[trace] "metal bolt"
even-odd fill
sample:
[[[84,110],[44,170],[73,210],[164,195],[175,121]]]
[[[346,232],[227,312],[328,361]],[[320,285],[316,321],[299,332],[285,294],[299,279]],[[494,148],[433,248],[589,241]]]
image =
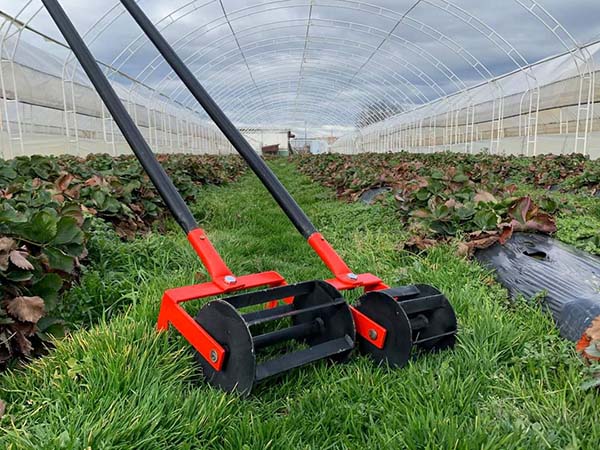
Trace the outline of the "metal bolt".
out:
[[[218,355],[217,351],[213,349],[210,353],[210,358],[213,363],[216,363],[218,360]]]
[[[374,341],[375,340],[377,339],[378,335],[377,331],[374,329],[369,329],[368,334],[370,339]]]
[[[224,279],[227,284],[233,284],[237,283],[237,278],[233,276],[229,275],[224,278]]]
[[[352,280],[358,280],[358,275],[357,275],[353,273],[349,273],[348,275],[347,273],[347,277]]]

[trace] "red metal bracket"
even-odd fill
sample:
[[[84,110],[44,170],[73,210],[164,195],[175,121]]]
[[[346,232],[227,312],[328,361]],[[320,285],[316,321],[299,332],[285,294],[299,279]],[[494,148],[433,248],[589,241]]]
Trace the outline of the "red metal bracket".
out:
[[[284,277],[275,272],[266,272],[240,277],[235,286],[230,286],[225,290],[215,282],[210,282],[196,285],[177,288],[166,291],[163,297],[157,327],[159,331],[168,331],[169,325],[173,325],[200,354],[217,370],[221,370],[227,355],[226,350],[219,344],[179,305],[184,302],[215,296],[244,289],[263,287],[276,287],[285,285]]]
[[[203,229],[199,228],[191,231],[188,235],[188,240],[200,258],[213,282],[226,291],[232,286],[238,286],[239,280],[233,274],[210,241]]]
[[[172,324],[215,370],[221,370],[227,355],[227,351],[181,307],[181,303],[194,300],[216,296],[231,292],[247,289],[262,287],[278,287],[286,284],[285,279],[276,272],[267,272],[239,277],[234,276],[208,238],[204,230],[198,228],[188,233],[188,239],[212,278],[211,282],[171,289],[165,292],[162,300],[157,327],[159,331],[167,331]]]
[[[320,233],[315,233],[308,238],[308,242],[336,278],[325,280],[340,291],[354,289],[362,287],[365,292],[387,289],[389,286],[383,283],[381,279],[374,275],[368,273],[364,274],[358,274],[353,273],[337,252],[333,248]],[[355,321],[357,333],[378,348],[383,348],[387,334],[387,330],[377,323],[351,306],[351,310]]]
[[[340,283],[356,286],[359,284],[355,274],[350,269],[339,255],[320,233],[315,233],[308,238],[308,243],[318,255]]]
[[[363,314],[354,307],[350,306],[351,312],[353,316],[357,333],[362,337],[381,350],[384,346],[386,337],[387,337],[387,329],[371,319],[367,316]]]

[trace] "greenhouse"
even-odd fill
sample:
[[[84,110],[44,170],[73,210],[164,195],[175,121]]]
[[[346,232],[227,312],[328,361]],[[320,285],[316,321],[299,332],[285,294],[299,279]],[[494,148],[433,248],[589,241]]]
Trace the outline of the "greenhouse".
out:
[[[598,449],[600,434],[594,420],[600,412],[600,79],[600,3],[593,0],[153,0],[0,0],[0,449],[68,448],[389,449]]]

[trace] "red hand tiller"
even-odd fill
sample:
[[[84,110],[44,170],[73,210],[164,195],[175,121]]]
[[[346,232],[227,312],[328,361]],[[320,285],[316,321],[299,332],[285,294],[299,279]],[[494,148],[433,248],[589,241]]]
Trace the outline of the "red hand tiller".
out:
[[[255,383],[297,367],[325,358],[335,361],[345,361],[357,344],[360,351],[376,362],[400,368],[409,360],[413,347],[429,350],[440,350],[454,346],[457,326],[454,310],[445,296],[432,286],[420,285],[391,288],[370,273],[356,275],[319,232],[269,168],[220,109],[134,0],[120,0],[124,6],[198,101],[262,182],[294,225],[335,276],[327,281],[312,281],[291,285],[277,272],[267,272],[237,277],[227,266],[193,217],[189,209],[153,153],[85,44],[57,0],[42,0],[44,4],[112,115],[119,128],[171,212],[184,231],[211,277],[211,282],[168,290],[164,293],[158,320],[158,330],[166,330],[173,325],[194,348],[204,376],[208,382],[226,391],[250,392]],[[182,307],[182,302],[219,296],[203,306],[194,319]],[[339,291],[362,288],[365,292],[354,306],[349,305]],[[279,345],[291,341],[298,343],[293,347]]]

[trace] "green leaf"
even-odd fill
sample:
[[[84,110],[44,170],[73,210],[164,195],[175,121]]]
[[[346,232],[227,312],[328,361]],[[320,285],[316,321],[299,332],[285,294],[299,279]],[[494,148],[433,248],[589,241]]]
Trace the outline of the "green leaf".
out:
[[[60,248],[64,253],[70,256],[75,257],[79,257],[83,254],[85,250],[85,246],[83,244],[79,244],[73,243],[75,244],[69,244],[61,245]]]
[[[65,254],[60,250],[56,248],[45,248],[44,253],[47,257],[50,268],[64,272],[68,273],[72,273],[74,266],[74,258]]]
[[[425,201],[430,197],[431,193],[425,188],[423,188],[419,190],[414,194],[416,199],[420,201]]]
[[[459,219],[463,221],[467,220],[473,217],[475,213],[474,207],[470,206],[463,206],[465,207],[458,208],[455,212]]]
[[[10,325],[14,323],[14,320],[11,318],[6,316],[0,315],[0,325]]]
[[[25,238],[30,241],[42,244],[46,244],[50,242],[56,237],[58,219],[47,210],[43,210],[34,214],[30,222],[22,225],[21,230]]]
[[[116,199],[112,197],[107,197],[103,208],[104,211],[109,212],[114,214],[118,213],[121,209],[122,204]]]
[[[43,340],[47,342],[53,338],[58,339],[64,338],[66,334],[65,323],[61,320],[56,318],[48,317],[43,317],[38,321],[37,326],[39,330],[36,334]]]
[[[435,180],[443,180],[445,177],[444,173],[438,170],[433,170],[431,173],[430,177]]]
[[[92,198],[98,208],[100,209],[104,209],[104,203],[106,199],[106,195],[102,190],[98,189],[93,191]]]
[[[22,223],[27,221],[27,218],[16,210],[9,203],[5,203],[0,210],[0,223]]]
[[[509,215],[511,218],[516,220],[523,225],[525,225],[527,221],[527,216],[532,205],[531,199],[529,196],[525,196],[516,200],[516,201],[509,209]]]
[[[498,224],[498,217],[493,211],[487,210],[480,210],[473,216],[473,221],[480,230],[492,230],[496,228]]]
[[[57,224],[57,232],[55,237],[52,242],[53,245],[59,246],[65,244],[82,244],[84,240],[84,235],[82,231],[79,227],[76,220],[71,217],[62,217]]]
[[[29,281],[33,278],[34,274],[32,272],[17,269],[6,272],[2,272],[5,278],[11,281],[16,282],[25,282]]]
[[[446,219],[450,217],[450,210],[447,206],[443,205],[440,205],[432,211],[432,216],[433,218],[438,220],[442,220]]]
[[[5,165],[5,166],[0,167],[0,179],[7,180],[14,180],[18,175],[16,171],[11,167]]]
[[[32,288],[30,290],[32,295],[42,297],[45,302],[47,310],[51,310],[55,307],[58,295],[63,285],[63,279],[57,274],[51,273],[43,276],[40,280],[33,284]]]
[[[600,385],[600,377],[596,377],[598,378],[593,378],[581,384],[581,389],[584,390],[588,390],[594,388],[598,388]]]
[[[64,204],[61,210],[61,216],[65,216],[74,218],[79,226],[82,224],[84,220],[83,212],[81,206],[75,203]]]
[[[458,183],[463,183],[469,181],[469,178],[463,173],[458,173],[453,177],[452,181]]]
[[[545,197],[540,200],[539,204],[541,208],[545,211],[549,213],[555,213],[558,208],[558,204],[556,200],[550,197]]]

